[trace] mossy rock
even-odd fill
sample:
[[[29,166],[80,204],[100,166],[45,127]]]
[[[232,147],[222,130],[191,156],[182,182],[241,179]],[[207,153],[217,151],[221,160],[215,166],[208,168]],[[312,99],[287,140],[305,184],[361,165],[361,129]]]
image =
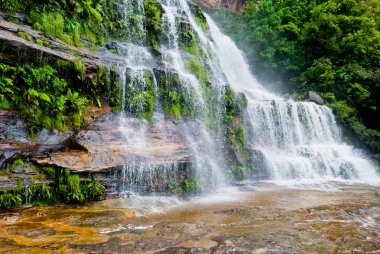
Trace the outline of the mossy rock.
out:
[[[172,117],[177,120],[181,116],[192,118],[197,114],[197,109],[195,103],[195,91],[190,89],[187,87],[182,85],[182,82],[178,73],[173,72],[163,69],[155,69],[154,73],[157,81],[158,91],[160,97],[164,112]]]

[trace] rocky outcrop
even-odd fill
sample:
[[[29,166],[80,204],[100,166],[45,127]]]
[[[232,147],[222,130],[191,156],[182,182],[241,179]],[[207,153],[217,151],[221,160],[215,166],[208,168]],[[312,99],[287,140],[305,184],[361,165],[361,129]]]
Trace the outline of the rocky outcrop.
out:
[[[181,134],[179,126],[170,120],[162,118],[156,118],[153,123],[149,123],[144,120],[131,117],[122,117],[118,114],[109,113],[102,116],[105,112],[98,112],[88,116],[93,122],[77,133],[71,131],[63,132],[43,130],[33,139],[27,134],[25,122],[15,111],[0,110],[0,168],[8,168],[9,173],[0,175],[0,189],[13,189],[17,187],[20,179],[24,186],[29,186],[32,181],[36,184],[52,184],[54,179],[47,178],[39,179],[37,170],[43,166],[68,168],[71,172],[80,173],[82,181],[87,181],[88,172],[92,174],[107,187],[107,192],[118,191],[123,182],[132,180],[123,178],[123,166],[127,165],[132,171],[148,170],[155,167],[155,172],[146,177],[141,175],[141,191],[161,190],[167,186],[172,178],[179,182],[192,174],[191,167],[191,152],[185,139]],[[20,170],[11,166],[14,161],[19,158],[23,159],[24,163]],[[172,171],[173,178],[164,177],[165,170]]]
[[[69,80],[73,78],[73,75],[76,71],[74,65],[62,65],[61,61],[73,62],[80,59],[85,68],[84,78],[92,80],[95,76],[100,66],[110,66],[124,60],[115,54],[109,54],[104,56],[102,49],[92,50],[85,48],[78,48],[67,44],[56,38],[35,30],[30,26],[23,24],[15,24],[2,19],[0,14],[0,61],[4,63],[13,64],[16,62],[32,63],[36,65],[48,64],[59,70],[61,75]]]
[[[190,153],[184,139],[180,134],[178,127],[172,122],[168,120],[162,119],[150,125],[144,120],[133,118],[123,118],[121,120],[119,115],[112,114],[106,116],[99,121],[78,133],[71,139],[82,149],[65,150],[35,157],[34,160],[38,163],[44,165],[53,165],[70,169],[75,172],[93,172],[102,171],[124,165],[140,167],[150,165],[158,166],[167,164],[169,162],[188,162],[190,158]]]
[[[309,91],[309,101],[315,102],[316,104],[320,105],[324,105],[324,100],[316,93],[318,92],[313,91]]]
[[[195,3],[201,6],[209,8],[218,8],[222,6],[231,11],[236,11],[240,13],[244,10],[247,5],[247,4],[246,0],[191,0]]]
[[[74,131],[59,132],[55,130],[51,131],[45,130],[41,131],[33,140],[27,132],[26,125],[23,119],[15,111],[0,110],[0,167],[9,160],[13,159],[21,155],[24,157],[56,150],[61,149],[72,135],[74,135]]]

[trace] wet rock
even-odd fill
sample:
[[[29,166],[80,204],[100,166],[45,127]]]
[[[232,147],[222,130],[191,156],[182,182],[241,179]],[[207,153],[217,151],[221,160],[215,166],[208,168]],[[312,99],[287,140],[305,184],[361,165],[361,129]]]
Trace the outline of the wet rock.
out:
[[[88,171],[95,172],[113,168],[127,164],[132,167],[134,166],[153,165],[163,165],[169,161],[174,161],[179,163],[189,161],[190,157],[190,153],[184,139],[180,134],[178,127],[173,122],[163,119],[158,121],[151,125],[143,120],[134,118],[124,118],[121,122],[119,116],[111,114],[104,117],[87,128],[79,132],[73,139],[82,149],[62,151],[48,154],[34,158],[40,164],[57,165],[78,172]]]
[[[164,250],[156,252],[153,253],[158,254],[199,254],[210,253],[205,250],[201,248],[191,248],[175,247],[171,247]]]
[[[0,214],[0,223],[14,223],[18,221],[19,219],[20,221],[20,214],[18,213],[6,213],[4,214]]]
[[[225,210],[218,210],[213,212],[216,214],[230,214],[228,215],[235,214],[248,214],[254,212],[262,211],[266,209],[263,207],[254,207],[252,208],[237,208]]]
[[[192,1],[201,6],[209,8],[218,8],[221,6],[225,7],[226,8],[231,11],[236,11],[240,13],[244,10],[247,5],[247,4],[246,0],[192,0]]]
[[[26,125],[24,121],[16,111],[0,110],[0,165],[8,159],[15,157],[20,154],[24,156],[32,154],[37,154],[62,148],[65,142],[75,133],[71,131],[61,132],[54,130],[52,131],[44,130],[39,133],[33,141],[27,133]]]
[[[68,45],[56,38],[46,35],[39,31],[37,31],[28,25],[22,24],[15,24],[2,19],[0,21],[0,44],[4,46],[0,49],[2,61],[8,63],[20,62],[45,63],[58,67],[57,64],[57,60],[66,60],[72,62],[78,59],[82,61],[88,70],[86,70],[86,76],[92,78],[100,66],[109,65],[114,63],[124,61],[121,57],[114,55],[105,57],[101,50],[95,51],[85,48],[79,48]],[[29,34],[34,39],[30,41],[16,35],[19,30]],[[35,42],[37,39],[45,41],[49,43],[49,47],[40,45]],[[70,72],[75,71],[73,68]],[[61,67],[61,72],[64,71]]]
[[[309,101],[315,102],[315,103],[320,105],[324,105],[324,100],[314,91],[309,91]]]

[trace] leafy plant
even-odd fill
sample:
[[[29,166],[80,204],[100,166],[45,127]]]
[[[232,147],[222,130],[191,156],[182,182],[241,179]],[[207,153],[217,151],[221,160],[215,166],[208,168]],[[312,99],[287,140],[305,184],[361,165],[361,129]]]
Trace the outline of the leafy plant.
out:
[[[21,205],[22,201],[21,197],[22,196],[13,194],[7,191],[4,191],[3,194],[0,195],[0,209],[7,209],[16,207]]]
[[[104,195],[105,187],[98,181],[94,179],[92,175],[90,177],[91,181],[83,186],[83,191],[86,200],[97,200]]]
[[[195,177],[194,178],[190,178],[186,179],[183,183],[183,189],[184,193],[189,194],[193,194],[201,192],[203,184],[203,183],[202,179]]]

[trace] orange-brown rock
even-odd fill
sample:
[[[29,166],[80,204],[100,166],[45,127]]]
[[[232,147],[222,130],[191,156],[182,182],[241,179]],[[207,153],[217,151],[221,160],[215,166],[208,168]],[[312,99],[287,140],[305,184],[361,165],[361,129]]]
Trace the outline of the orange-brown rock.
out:
[[[226,8],[231,11],[236,11],[240,13],[243,11],[247,4],[246,0],[191,0],[195,3],[201,6],[207,7],[210,8],[218,8],[222,6]]]
[[[98,122],[79,132],[73,139],[83,149],[65,150],[36,157],[35,160],[39,164],[60,166],[78,172],[89,171],[93,172],[100,171],[124,165],[133,166],[156,165],[163,165],[172,162],[185,162],[189,161],[190,153],[188,148],[184,139],[180,134],[178,128],[173,122],[163,119],[156,122],[150,125],[143,120],[130,117],[120,120],[118,115],[113,114],[105,117]]]

